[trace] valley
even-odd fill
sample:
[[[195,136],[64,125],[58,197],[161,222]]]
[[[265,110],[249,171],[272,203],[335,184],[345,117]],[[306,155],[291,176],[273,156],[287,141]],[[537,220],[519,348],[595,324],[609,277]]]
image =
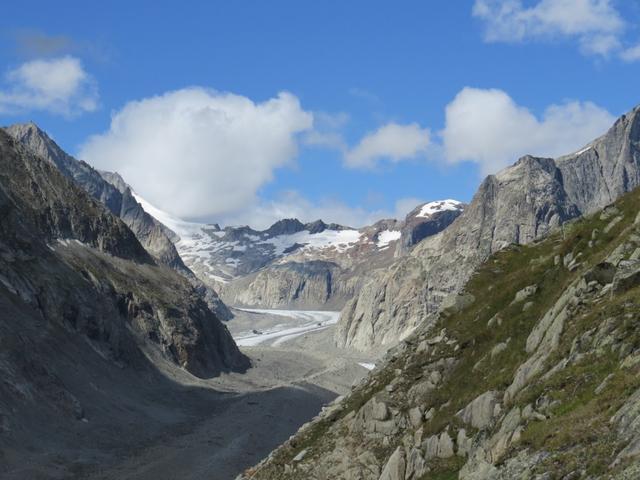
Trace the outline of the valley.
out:
[[[382,480],[637,479],[640,474],[640,114],[639,105],[613,122],[607,131],[574,152],[554,157],[526,155],[483,179],[469,203],[446,198],[427,202],[410,198],[397,218],[381,218],[356,227],[316,219],[280,218],[266,228],[184,220],[157,207],[136,192],[119,173],[99,170],[67,153],[33,121],[0,129],[0,477],[4,479],[159,480]]]

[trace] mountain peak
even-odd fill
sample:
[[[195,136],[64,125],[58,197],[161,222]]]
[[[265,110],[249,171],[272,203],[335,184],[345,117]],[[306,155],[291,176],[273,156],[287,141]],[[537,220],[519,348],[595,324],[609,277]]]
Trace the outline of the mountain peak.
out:
[[[287,219],[283,219],[276,222],[264,232],[268,234],[268,235],[273,236],[283,235],[296,233],[301,231],[305,229],[305,225],[296,218],[289,218]]]
[[[427,218],[437,213],[445,211],[459,211],[463,210],[464,204],[458,200],[450,199],[446,199],[442,200],[432,201],[421,205],[408,215],[423,218]]]

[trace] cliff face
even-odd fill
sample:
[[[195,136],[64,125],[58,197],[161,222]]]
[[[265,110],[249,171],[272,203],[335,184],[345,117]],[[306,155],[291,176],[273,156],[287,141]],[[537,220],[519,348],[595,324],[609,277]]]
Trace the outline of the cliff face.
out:
[[[107,207],[110,212],[122,219],[149,253],[162,263],[177,269],[186,269],[174,246],[158,222],[144,211],[132,196],[129,187],[122,181],[121,190],[103,178],[99,172],[84,162],[77,160],[64,152],[61,148],[33,123],[13,125],[5,129],[9,134],[26,147],[58,168],[63,175],[73,180],[94,198]]]
[[[505,480],[517,478],[545,478],[634,479],[640,474],[640,288],[640,189],[635,190],[604,210],[575,221],[538,242],[501,248],[478,267],[463,288],[405,339],[389,351],[367,378],[331,405],[261,463],[246,472],[244,477],[261,480],[300,479],[424,480],[450,478],[465,480]]]
[[[362,287],[375,271],[389,267],[395,257],[404,255],[422,240],[443,230],[453,222],[462,212],[464,205],[456,201],[449,200],[440,202],[433,202],[419,206],[402,221],[390,219],[380,221],[356,231],[333,225],[328,226],[320,221],[305,225],[297,222],[298,227],[310,233],[305,237],[299,237],[297,241],[309,243],[292,244],[280,257],[274,258],[258,270],[227,283],[218,285],[222,296],[230,304],[244,306],[258,306],[270,308],[327,309],[341,309]],[[338,232],[349,233],[351,242],[313,245],[314,234],[323,234],[327,228],[341,228]],[[282,240],[291,232],[283,232],[283,224],[280,222],[267,231],[277,231]],[[246,264],[246,252],[242,252],[243,260]]]
[[[66,177],[72,180],[126,224],[153,259],[183,274],[202,294],[211,309],[224,321],[232,317],[231,313],[218,296],[216,292],[199,281],[183,262],[174,245],[175,233],[147,213],[136,200],[130,188],[118,174],[109,172],[99,172],[86,163],[75,159],[62,150],[48,135],[32,123],[18,124],[7,127],[5,131],[25,147],[57,168]]]
[[[510,167],[485,179],[470,204],[452,224],[442,232],[419,243],[409,255],[399,259],[386,271],[379,271],[345,307],[336,334],[336,343],[365,350],[395,343],[438,309],[445,297],[459,290],[469,278],[474,268],[491,254],[512,243],[526,244],[543,237],[566,221],[601,208],[640,184],[639,108],[619,119],[609,131],[580,152],[553,160],[526,156]]]
[[[0,265],[0,281],[4,296],[18,308],[29,312],[30,321],[41,323],[43,335],[66,329],[93,345],[98,352],[115,362],[136,366],[144,355],[155,355],[174,363],[199,376],[217,375],[220,371],[247,367],[247,361],[239,352],[228,332],[185,278],[165,266],[157,265],[126,225],[71,181],[63,176],[57,168],[25,148],[0,130]],[[10,318],[0,315],[0,322],[11,322]]]

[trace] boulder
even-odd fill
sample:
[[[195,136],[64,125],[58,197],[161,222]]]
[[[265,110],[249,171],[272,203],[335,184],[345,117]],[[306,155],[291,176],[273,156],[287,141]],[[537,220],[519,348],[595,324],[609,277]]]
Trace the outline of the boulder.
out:
[[[491,425],[494,417],[495,408],[499,401],[501,394],[496,391],[487,391],[479,396],[467,405],[464,409],[457,413],[457,416],[465,423],[477,429],[484,429]]]
[[[405,458],[405,453],[403,447],[399,446],[390,457],[385,465],[381,474],[378,480],[405,480],[406,463]]]

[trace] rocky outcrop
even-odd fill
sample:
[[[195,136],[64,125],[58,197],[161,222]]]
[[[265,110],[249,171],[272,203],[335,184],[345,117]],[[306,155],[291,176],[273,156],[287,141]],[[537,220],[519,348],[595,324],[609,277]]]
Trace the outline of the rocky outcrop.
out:
[[[511,244],[526,244],[544,237],[567,221],[602,208],[640,184],[640,106],[618,120],[608,132],[580,152],[556,159],[527,156],[495,175],[488,176],[482,183],[470,204],[452,224],[441,233],[422,241],[406,256],[399,259],[386,272],[378,272],[344,308],[336,336],[336,344],[362,349],[395,343],[436,311],[445,297],[461,288],[468,279],[473,269],[493,253]]]
[[[65,178],[55,166],[25,148],[4,132],[0,130],[0,264],[0,287],[25,309],[35,309],[47,327],[53,329],[66,328],[78,333],[111,360],[134,365],[139,362],[143,353],[157,354],[198,376],[212,376],[223,370],[247,367],[247,361],[239,352],[229,333],[186,279],[165,266],[158,266],[127,226],[69,179]]]
[[[134,197],[131,188],[117,173],[99,172],[85,162],[77,160],[66,153],[43,131],[33,123],[13,125],[5,129],[10,135],[27,148],[59,169],[62,174],[75,182],[95,199],[107,207],[110,212],[117,216],[126,224],[146,250],[158,261],[184,275],[202,295],[209,306],[221,320],[228,320],[233,316],[227,307],[220,299],[215,291],[203,283],[186,267],[172,242],[177,239],[176,234],[146,212]]]
[[[48,135],[32,123],[8,126],[5,130],[18,141],[32,151],[57,167],[63,175],[73,180],[115,215],[121,218],[136,236],[145,249],[159,261],[176,269],[186,269],[173,244],[165,233],[165,229],[152,217],[146,213],[133,197],[130,189],[118,174],[107,175],[116,182],[113,184],[103,178],[99,172],[86,163],[75,159],[62,150]]]
[[[424,239],[434,235],[442,231],[450,225],[462,212],[465,206],[463,203],[453,200],[443,200],[419,205],[406,216],[401,228],[401,236],[396,247],[396,256],[402,256],[408,253],[412,247]]]
[[[290,262],[278,264],[259,272],[254,276],[235,282],[232,288],[237,292],[233,294],[234,305],[241,306],[261,306],[265,308],[280,308],[293,306],[303,309],[313,309],[340,308],[346,300],[352,297],[358,285],[358,278],[349,278],[349,272],[345,272],[340,266],[332,262],[320,261],[309,261],[304,263]],[[228,287],[223,288],[223,294],[228,298],[231,294]]]

